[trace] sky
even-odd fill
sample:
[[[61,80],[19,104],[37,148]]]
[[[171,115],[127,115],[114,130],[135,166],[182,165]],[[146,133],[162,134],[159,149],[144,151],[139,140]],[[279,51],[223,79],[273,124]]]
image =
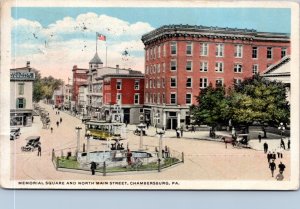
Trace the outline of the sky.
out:
[[[25,66],[26,61],[31,61],[31,66],[39,70],[44,77],[50,75],[67,81],[68,77],[72,77],[72,67],[76,65],[81,68],[88,68],[88,62],[93,58],[96,48],[96,32],[106,36],[107,41],[98,41],[98,53],[105,65],[113,67],[118,64],[122,67],[144,71],[144,46],[141,40],[141,36],[163,25],[174,24],[183,24],[254,29],[263,32],[271,32],[290,33],[291,25],[290,21],[291,15],[290,9],[258,8],[146,8],[86,8],[73,8],[17,7],[13,7],[12,12],[13,21],[11,34],[12,40],[12,68]],[[124,55],[125,49],[129,54]]]

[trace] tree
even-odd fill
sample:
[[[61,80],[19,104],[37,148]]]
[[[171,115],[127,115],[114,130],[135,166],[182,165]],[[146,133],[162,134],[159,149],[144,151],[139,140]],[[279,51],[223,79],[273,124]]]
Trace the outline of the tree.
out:
[[[280,82],[276,81],[269,81],[264,78],[257,75],[252,78],[247,79],[239,85],[236,85],[234,91],[231,92],[230,99],[230,105],[232,108],[232,119],[235,124],[239,124],[244,125],[247,127],[255,122],[259,123],[263,126],[265,124],[273,126],[279,124],[280,122],[289,123],[290,113],[290,106],[286,99],[286,93],[284,84]]]
[[[196,97],[198,104],[191,107],[191,113],[193,116],[193,118],[197,124],[205,124],[211,126],[212,126],[213,131],[217,125],[226,124],[228,124],[228,121],[230,117],[230,111],[229,102],[227,96],[226,97],[225,87],[219,86],[218,85],[215,89],[210,85],[205,89],[201,90],[201,91],[198,97]]]

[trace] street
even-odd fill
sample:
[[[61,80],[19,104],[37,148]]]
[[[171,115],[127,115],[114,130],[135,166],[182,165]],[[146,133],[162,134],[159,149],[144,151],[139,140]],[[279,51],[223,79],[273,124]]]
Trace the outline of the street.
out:
[[[133,173],[122,175],[117,174],[105,176],[67,172],[57,171],[52,163],[51,158],[52,149],[55,150],[56,155],[61,155],[61,151],[65,156],[70,150],[73,154],[77,144],[75,127],[80,126],[83,128],[81,132],[81,150],[84,142],[84,125],[81,120],[61,111],[58,116],[51,105],[41,104],[49,113],[53,129],[53,133],[48,129],[42,129],[42,124],[39,117],[35,117],[32,127],[22,127],[20,138],[11,142],[11,178],[17,180],[91,180],[95,179],[110,180],[118,179],[119,180],[172,180],[277,180],[271,177],[266,155],[262,151],[264,140],[258,145],[258,140],[249,141],[258,149],[253,149],[233,148],[230,144],[225,150],[225,144],[220,142],[196,139],[209,134],[206,132],[195,132],[197,133],[184,132],[184,138],[175,138],[175,131],[168,131],[163,139],[163,146],[168,145],[173,152],[179,153],[184,152],[185,159],[184,163],[160,172],[142,173]],[[20,148],[26,144],[25,138],[33,135],[41,135],[41,140],[42,153],[41,157],[37,157],[37,151],[31,152],[22,152]],[[147,130],[148,136],[144,136],[144,148],[153,151],[158,145],[158,136],[155,136],[155,129],[151,127]],[[127,136],[127,140],[122,141],[126,147],[128,143],[131,150],[138,149],[140,136],[133,135],[134,125],[128,125]],[[282,162],[286,165],[286,169],[284,173],[284,180],[289,180],[290,174],[290,152],[284,150]],[[107,149],[105,141],[96,140],[92,140],[91,145],[91,151]],[[273,139],[267,141],[272,152],[279,144],[278,140]],[[56,123],[62,117],[62,122],[57,128]],[[276,164],[281,163],[277,158]],[[275,177],[278,172],[278,167],[275,173]]]

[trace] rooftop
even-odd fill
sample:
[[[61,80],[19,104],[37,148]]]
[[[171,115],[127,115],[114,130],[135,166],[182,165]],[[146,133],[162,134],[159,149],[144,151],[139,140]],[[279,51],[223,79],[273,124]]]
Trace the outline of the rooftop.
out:
[[[103,64],[103,63],[99,57],[97,51],[94,56],[90,62],[88,63],[91,64]]]
[[[194,38],[204,37],[215,38],[235,39],[252,40],[262,40],[271,39],[277,41],[290,41],[289,34],[283,33],[259,32],[253,29],[245,29],[217,27],[211,27],[199,25],[185,25],[179,24],[181,25],[164,25],[142,36],[142,40],[144,44],[148,44],[149,42],[164,38],[173,37],[187,37],[191,36]]]

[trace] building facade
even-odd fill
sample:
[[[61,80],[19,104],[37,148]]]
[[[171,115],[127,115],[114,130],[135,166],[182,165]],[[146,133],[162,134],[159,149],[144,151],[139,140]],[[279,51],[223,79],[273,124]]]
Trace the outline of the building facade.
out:
[[[258,32],[254,30],[197,26],[185,25],[170,25],[161,27],[142,36],[142,40],[145,46],[145,106],[144,111],[145,115],[152,123],[164,128],[173,129],[190,124],[189,106],[196,103],[195,96],[199,95],[200,91],[208,86],[224,85],[230,87],[248,77],[261,72],[284,57],[290,54],[290,39],[287,34]]]
[[[64,96],[64,109],[67,110],[71,110],[71,106],[72,94],[73,89],[72,85],[68,84],[67,83],[64,87],[64,91],[63,89],[64,93],[63,92]]]
[[[133,124],[138,124],[140,121],[139,116],[143,115],[144,93],[144,75],[140,72],[133,72],[135,73],[123,74],[107,74],[102,76],[103,84],[103,109],[106,120],[115,120],[114,116],[118,117],[120,114],[120,122],[128,123]]]
[[[87,111],[88,97],[88,84],[82,84],[79,88],[79,98],[78,96],[79,101],[78,101],[80,109],[80,114],[84,116],[87,115]]]
[[[30,62],[27,62],[26,67],[10,69],[10,126],[32,126],[32,116],[34,115],[33,106],[33,82],[35,79],[35,70],[30,67]]]
[[[74,65],[72,70],[73,76],[73,83],[72,85],[73,89],[72,96],[72,100],[74,104],[73,107],[75,108],[71,111],[79,111],[78,97],[79,93],[79,86],[86,83],[87,81],[87,75],[88,69],[86,69],[78,68],[77,65]],[[72,106],[72,101],[71,104]]]

